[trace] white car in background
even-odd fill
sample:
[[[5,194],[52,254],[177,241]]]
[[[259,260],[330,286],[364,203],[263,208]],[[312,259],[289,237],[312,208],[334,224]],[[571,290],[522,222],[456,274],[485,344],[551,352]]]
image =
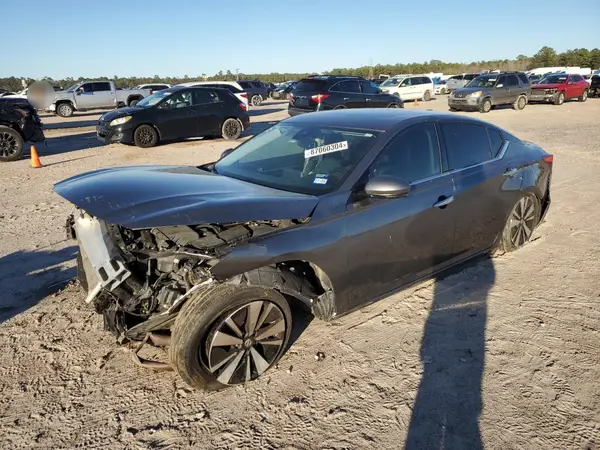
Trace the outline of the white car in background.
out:
[[[245,106],[247,112],[249,108],[249,102],[247,94],[237,82],[221,81],[196,81],[194,82],[188,82],[179,84],[178,86],[189,86],[210,87],[214,87],[227,89],[235,95]]]
[[[434,84],[430,77],[422,75],[405,75],[403,76],[395,76],[385,81],[379,86],[383,92],[395,95],[404,100],[417,100],[421,99],[425,101],[429,101],[434,93]]]
[[[172,85],[171,84],[161,83],[150,83],[146,84],[141,84],[136,86],[130,89],[148,89],[150,90],[150,94],[172,87]]]
[[[434,93],[437,95],[443,95],[448,93],[447,84],[447,80],[440,80],[435,84],[434,85]]]

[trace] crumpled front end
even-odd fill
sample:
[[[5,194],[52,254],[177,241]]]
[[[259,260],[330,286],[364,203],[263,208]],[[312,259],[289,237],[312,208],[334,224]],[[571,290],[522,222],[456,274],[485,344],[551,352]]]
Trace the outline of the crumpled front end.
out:
[[[88,293],[86,302],[92,304],[97,312],[103,315],[105,329],[115,334],[120,340],[141,339],[152,331],[168,329],[173,322],[181,305],[190,295],[203,286],[216,282],[211,273],[211,268],[236,245],[258,236],[273,232],[291,225],[293,221],[272,221],[223,224],[203,224],[192,226],[172,226],[139,230],[133,230],[106,222],[90,215],[80,209],[74,215],[68,216],[67,227],[70,236],[78,241],[80,252],[78,259],[78,279]]]

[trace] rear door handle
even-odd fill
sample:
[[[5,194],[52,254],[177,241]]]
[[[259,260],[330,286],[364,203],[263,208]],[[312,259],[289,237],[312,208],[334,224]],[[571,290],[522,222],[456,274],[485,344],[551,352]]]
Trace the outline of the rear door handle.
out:
[[[436,202],[433,206],[437,208],[442,208],[448,205],[453,202],[454,198],[453,196],[450,196]]]

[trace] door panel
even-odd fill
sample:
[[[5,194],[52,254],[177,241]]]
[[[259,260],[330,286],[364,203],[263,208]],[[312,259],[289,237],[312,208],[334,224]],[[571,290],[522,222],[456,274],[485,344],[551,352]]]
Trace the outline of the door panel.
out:
[[[348,278],[342,296],[348,298],[350,309],[358,306],[366,299],[382,295],[400,286],[432,272],[434,267],[440,267],[452,257],[452,249],[455,217],[455,209],[452,203],[442,209],[432,206],[443,197],[451,197],[453,193],[453,178],[448,174],[430,182],[414,185],[407,197],[396,199],[364,199],[349,203],[346,224],[347,235],[343,243],[348,255]]]
[[[84,83],[78,90],[83,88],[83,92],[76,92],[75,97],[76,107],[79,109],[89,109],[95,106],[96,100],[95,95],[94,97],[93,83]]]
[[[196,136],[198,132],[198,118],[192,107],[192,95],[190,91],[178,91],[163,101],[157,110],[158,116],[157,125],[160,131],[162,139],[178,139]]]

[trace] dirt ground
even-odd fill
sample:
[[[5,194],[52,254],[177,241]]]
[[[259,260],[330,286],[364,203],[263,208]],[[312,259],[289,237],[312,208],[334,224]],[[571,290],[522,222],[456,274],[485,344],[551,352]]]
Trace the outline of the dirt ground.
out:
[[[529,104],[523,112],[502,107],[482,117],[525,139],[534,141],[555,155],[551,210],[531,243],[517,252],[467,266],[443,279],[422,283],[328,324],[305,320],[305,328],[278,366],[255,383],[211,393],[192,391],[173,373],[153,373],[133,365],[128,348],[118,346],[113,337],[102,330],[102,319],[83,303],[84,293],[69,282],[74,276],[74,242],[65,240],[63,224],[72,207],[52,192],[53,183],[85,171],[117,165],[158,164],[198,164],[213,160],[232,143],[221,140],[193,140],[145,150],[122,145],[100,146],[93,129],[99,113],[82,113],[68,119],[44,116],[49,147],[38,146],[44,168],[31,170],[28,159],[0,165],[0,388],[0,448],[92,448],[113,449],[235,448],[338,449],[346,448],[471,449],[600,449],[600,207],[600,99],[589,99],[586,103],[568,102],[561,106]],[[284,102],[270,102],[252,111],[250,135],[287,116]],[[405,108],[447,110],[444,96],[433,101]],[[326,358],[314,358],[321,351]]]

